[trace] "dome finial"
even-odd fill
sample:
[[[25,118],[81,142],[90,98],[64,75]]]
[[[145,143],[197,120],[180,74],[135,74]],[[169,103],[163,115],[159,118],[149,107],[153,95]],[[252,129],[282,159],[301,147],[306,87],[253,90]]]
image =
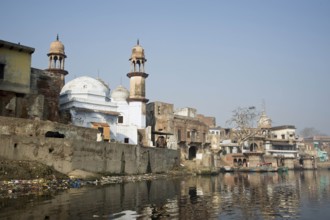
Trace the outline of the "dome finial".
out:
[[[139,39],[137,39],[137,45],[139,45]]]
[[[59,41],[59,34],[57,34],[56,40]]]

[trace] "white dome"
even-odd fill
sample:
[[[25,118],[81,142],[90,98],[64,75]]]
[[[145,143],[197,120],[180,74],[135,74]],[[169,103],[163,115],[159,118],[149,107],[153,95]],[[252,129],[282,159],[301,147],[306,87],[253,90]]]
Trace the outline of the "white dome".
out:
[[[120,85],[117,88],[112,91],[111,95],[111,99],[114,101],[127,101],[127,100],[129,96],[129,92],[124,86]]]
[[[82,76],[75,79],[65,84],[61,91],[61,95],[68,93],[75,94],[91,94],[104,97],[109,97],[110,92],[110,88],[103,82],[101,80],[95,79],[91,77],[86,76]]]

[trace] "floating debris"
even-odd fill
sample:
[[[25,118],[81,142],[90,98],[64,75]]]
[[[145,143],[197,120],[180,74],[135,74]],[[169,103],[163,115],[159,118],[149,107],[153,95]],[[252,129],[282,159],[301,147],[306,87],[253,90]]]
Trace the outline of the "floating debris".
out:
[[[4,181],[0,181],[0,198],[22,196],[32,194],[41,194],[64,190],[71,188],[80,188],[82,185],[81,180],[77,179],[54,179],[50,180],[41,178],[40,179],[26,180],[16,180]]]

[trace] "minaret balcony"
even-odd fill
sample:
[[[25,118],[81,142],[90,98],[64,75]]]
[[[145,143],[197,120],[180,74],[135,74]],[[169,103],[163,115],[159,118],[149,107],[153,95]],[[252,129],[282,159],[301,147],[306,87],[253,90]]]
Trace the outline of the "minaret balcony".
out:
[[[148,76],[148,74],[143,72],[131,72],[127,74],[127,77],[131,78],[132,77],[139,76],[145,78],[149,77]]]

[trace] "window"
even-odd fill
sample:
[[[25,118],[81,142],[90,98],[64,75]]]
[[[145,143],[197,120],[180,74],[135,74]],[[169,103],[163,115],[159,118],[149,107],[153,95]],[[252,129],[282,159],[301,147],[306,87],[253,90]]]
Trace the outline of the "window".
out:
[[[103,134],[103,127],[99,127],[97,128],[100,133]]]
[[[285,135],[283,134],[281,135],[282,139],[285,139]]]
[[[181,140],[181,131],[182,130],[178,129],[177,134],[177,139],[179,143]]]
[[[159,105],[157,109],[158,109],[158,115],[162,114],[161,113],[161,107]]]
[[[129,138],[124,138],[124,143],[129,143]]]
[[[190,138],[190,131],[187,131],[187,138]]]
[[[4,79],[4,74],[5,64],[1,64],[0,62],[0,79]]]
[[[196,141],[196,139],[200,138],[198,137],[198,133],[197,130],[193,129],[191,132],[191,139],[192,141]]]
[[[123,122],[123,116],[118,116],[118,123],[122,124]]]

